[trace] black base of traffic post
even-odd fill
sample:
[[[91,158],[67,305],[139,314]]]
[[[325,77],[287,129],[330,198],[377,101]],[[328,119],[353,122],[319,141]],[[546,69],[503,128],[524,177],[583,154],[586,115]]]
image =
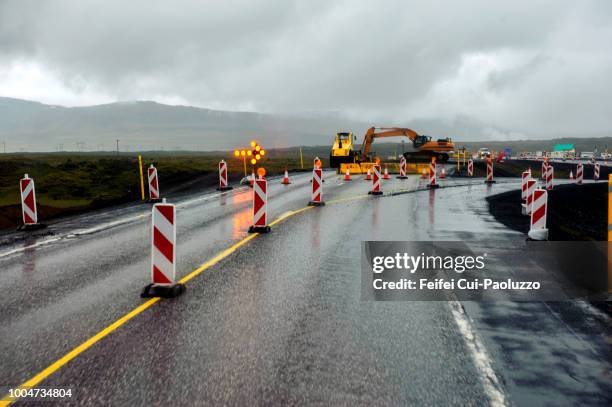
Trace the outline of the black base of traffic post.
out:
[[[220,191],[226,191],[231,190],[234,188],[230,186],[225,186],[227,187],[218,187],[217,190]]]
[[[36,224],[24,224],[18,227],[16,231],[34,231],[43,229],[47,228],[47,225],[42,223],[38,223]]]
[[[310,201],[308,204],[308,206],[325,206],[325,202],[322,201],[318,202]]]
[[[492,184],[497,182],[495,180],[491,181],[489,181],[485,180],[484,183],[487,184]]]
[[[151,284],[148,285],[144,288],[142,293],[140,294],[141,298],[152,298],[156,297],[167,298],[174,298],[179,296],[185,292],[185,285],[178,283],[173,285],[167,286],[162,286]]]
[[[405,176],[398,176],[395,178],[400,179],[406,179],[409,177]]]
[[[151,198],[146,201],[148,203],[153,203],[153,204],[162,202],[164,200],[161,198],[157,198],[153,199]]]
[[[381,191],[369,191],[368,193],[369,195],[373,195],[378,196],[383,195],[383,192]]]
[[[270,226],[255,226],[253,225],[249,227],[248,232],[249,233],[269,233],[271,230]]]
[[[435,184],[433,185],[429,184],[428,183],[427,188],[431,189],[435,189],[440,188],[440,185],[439,184]]]

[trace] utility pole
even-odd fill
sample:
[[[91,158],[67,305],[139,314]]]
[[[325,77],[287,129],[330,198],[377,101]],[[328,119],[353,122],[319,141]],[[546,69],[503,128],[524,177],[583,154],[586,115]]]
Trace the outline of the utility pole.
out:
[[[3,153],[6,154],[6,143],[7,142],[3,141]]]
[[[119,141],[121,140],[117,139],[116,140],[116,155],[119,156]]]

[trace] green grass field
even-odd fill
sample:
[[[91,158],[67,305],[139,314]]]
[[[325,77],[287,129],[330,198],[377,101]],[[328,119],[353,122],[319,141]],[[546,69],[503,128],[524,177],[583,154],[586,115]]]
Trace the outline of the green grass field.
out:
[[[37,201],[42,213],[55,217],[70,213],[85,211],[141,199],[138,162],[138,156],[123,154],[118,156],[107,153],[31,153],[0,155],[0,229],[19,225],[20,218],[15,219],[20,203],[19,180],[27,173],[35,180]],[[158,169],[161,191],[172,191],[197,179],[199,188],[212,187],[218,183],[217,172],[219,159],[223,159],[228,163],[230,180],[236,182],[244,176],[243,161],[226,152],[179,153],[161,152],[142,154],[145,182],[145,194],[149,194],[146,183],[146,168],[153,162]],[[263,166],[270,175],[282,173],[286,167],[290,170],[300,169],[300,161],[295,149],[281,152],[277,152],[263,159],[258,166]],[[304,166],[309,167],[314,157],[315,152],[309,151],[304,153]],[[251,167],[249,163],[247,171],[250,175]]]

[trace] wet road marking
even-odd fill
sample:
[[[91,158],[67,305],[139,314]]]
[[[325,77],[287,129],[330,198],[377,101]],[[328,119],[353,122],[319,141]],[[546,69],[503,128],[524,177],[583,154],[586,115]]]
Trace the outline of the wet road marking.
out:
[[[460,302],[456,300],[449,300],[449,304],[451,313],[471,355],[475,366],[479,374],[479,379],[492,406],[505,406],[509,405],[499,380],[495,372],[492,367],[491,360],[484,346],[474,331],[469,318]]]
[[[21,389],[27,389],[36,386],[68,363],[82,353],[129,321],[155,304],[160,302],[161,298],[157,297],[149,300],[135,308],[82,343],[40,372],[17,387]],[[233,253],[239,248],[261,234],[259,233],[254,233],[249,235],[227,249],[224,250],[178,281],[184,284],[195,277],[216,264]],[[308,210],[313,209],[313,207],[305,207],[300,209],[286,212],[275,220],[268,225],[273,226],[292,216]],[[0,407],[8,406],[18,399],[6,394],[0,401]]]

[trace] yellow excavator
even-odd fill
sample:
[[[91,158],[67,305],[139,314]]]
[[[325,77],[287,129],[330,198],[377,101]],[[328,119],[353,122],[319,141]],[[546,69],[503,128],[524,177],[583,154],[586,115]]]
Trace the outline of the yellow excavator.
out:
[[[405,128],[381,128],[371,127],[366,132],[363,143],[360,150],[354,149],[354,141],[357,139],[349,132],[337,133],[330,155],[330,164],[332,168],[340,168],[341,164],[366,164],[371,163],[375,160],[370,156],[371,152],[371,145],[376,138],[397,137],[407,137],[412,143],[413,151],[405,152],[404,156],[408,162],[429,162],[432,157],[436,157],[437,161],[442,163],[448,161],[449,153],[455,149],[455,145],[450,138],[434,140],[430,136],[420,135],[411,129]]]

